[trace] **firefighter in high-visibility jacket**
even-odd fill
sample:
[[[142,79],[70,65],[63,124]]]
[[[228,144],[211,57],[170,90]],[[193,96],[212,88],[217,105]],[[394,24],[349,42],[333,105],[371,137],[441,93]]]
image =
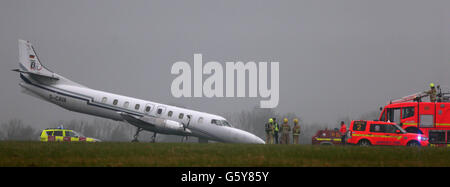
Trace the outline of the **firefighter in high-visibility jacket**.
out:
[[[436,102],[436,94],[437,96],[436,91],[436,89],[434,83],[430,83],[430,89],[431,90],[424,92],[429,95],[430,99],[430,102]]]
[[[296,118],[292,121],[294,121],[293,134],[293,144],[299,144],[299,141],[300,131],[301,133],[300,129],[300,125],[298,123],[298,119]]]
[[[272,118],[273,120],[273,129],[274,129],[273,133],[273,137],[274,141],[272,141],[276,144],[279,144],[279,132],[280,128],[278,123],[277,122],[276,118]]]
[[[282,134],[281,139],[281,144],[289,144],[289,136],[291,129],[289,125],[288,124],[288,119],[286,118],[284,118],[283,123],[281,126],[281,130]]]
[[[274,123],[272,118],[270,118],[268,122],[268,123],[265,124],[266,138],[266,144],[273,144],[273,140],[274,128]]]

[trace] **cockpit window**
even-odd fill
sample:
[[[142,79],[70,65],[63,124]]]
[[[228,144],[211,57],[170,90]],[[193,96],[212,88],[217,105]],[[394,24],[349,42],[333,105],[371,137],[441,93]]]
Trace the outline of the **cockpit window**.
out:
[[[222,126],[222,124],[220,120],[212,119],[211,122],[211,124],[216,124],[214,125]]]
[[[222,120],[212,119],[211,122],[211,124],[214,124],[220,126],[225,126],[232,127],[226,120]]]
[[[223,120],[221,121],[224,126],[232,127],[227,121]]]

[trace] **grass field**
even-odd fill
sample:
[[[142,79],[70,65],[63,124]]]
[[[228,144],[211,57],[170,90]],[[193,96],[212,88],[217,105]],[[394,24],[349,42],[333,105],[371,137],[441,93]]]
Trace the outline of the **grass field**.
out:
[[[368,147],[346,146],[323,146],[301,145],[261,145],[209,143],[211,144],[185,143],[117,143],[113,142],[91,143],[55,143],[31,142],[16,142],[2,141],[0,145],[0,166],[182,166],[240,166],[244,167],[251,166],[263,167],[282,166],[446,166],[450,166],[450,148],[423,147],[419,148],[407,147]]]

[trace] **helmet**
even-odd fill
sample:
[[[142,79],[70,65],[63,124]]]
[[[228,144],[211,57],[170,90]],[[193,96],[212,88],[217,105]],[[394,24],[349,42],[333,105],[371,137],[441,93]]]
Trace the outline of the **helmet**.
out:
[[[298,119],[296,118],[292,121],[294,121],[294,123],[298,123]]]
[[[285,117],[283,121],[286,123],[288,122],[288,119],[286,118]]]
[[[271,118],[269,118],[269,123],[273,123],[273,119]]]
[[[434,87],[434,83],[430,83],[430,87]]]

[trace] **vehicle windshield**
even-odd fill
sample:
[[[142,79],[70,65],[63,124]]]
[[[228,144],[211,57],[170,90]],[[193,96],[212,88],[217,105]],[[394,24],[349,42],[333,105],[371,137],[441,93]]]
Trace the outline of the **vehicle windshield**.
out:
[[[75,137],[86,137],[84,135],[78,132],[74,131],[72,131],[75,135]]]

